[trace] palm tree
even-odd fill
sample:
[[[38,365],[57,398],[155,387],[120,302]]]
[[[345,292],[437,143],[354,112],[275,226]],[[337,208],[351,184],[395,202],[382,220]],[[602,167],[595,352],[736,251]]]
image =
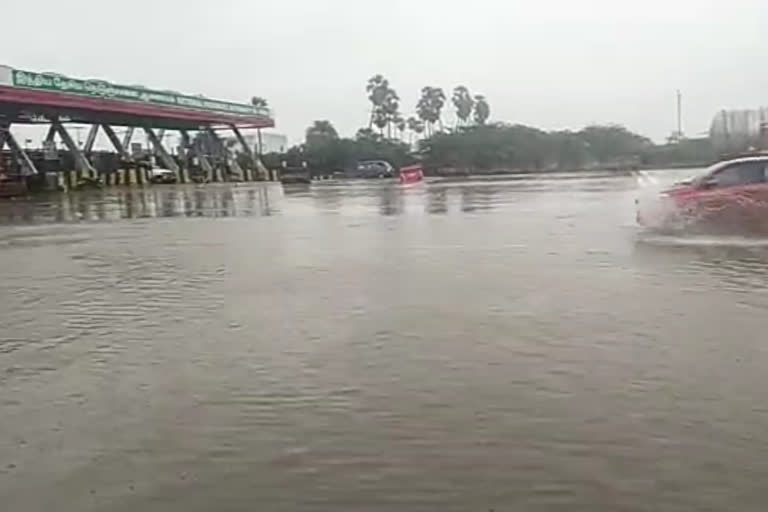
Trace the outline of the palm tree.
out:
[[[477,94],[474,99],[475,100],[474,109],[474,118],[475,122],[479,125],[484,125],[488,119],[490,115],[490,107],[484,95]]]
[[[423,121],[416,117],[410,116],[407,121],[407,126],[411,133],[411,140],[408,141],[412,144],[412,137],[414,133],[419,137],[424,131],[425,126]]]
[[[399,106],[399,97],[395,90],[391,88],[388,79],[384,78],[380,73],[370,78],[366,86],[366,90],[368,94],[368,98],[371,103],[371,111],[369,121],[369,129],[375,125],[383,136],[384,128],[387,128],[388,137],[392,138],[392,127],[398,114]]]
[[[381,106],[387,124],[388,138],[392,139],[392,127],[395,123],[395,120],[400,116],[399,111],[399,97],[394,89],[390,88],[386,92],[384,100]]]
[[[442,129],[441,111],[445,103],[445,94],[442,88],[427,86],[422,89],[420,98],[417,104],[417,113],[420,119],[424,122],[427,129],[427,135],[430,136],[434,133],[434,124],[439,123]]]
[[[383,107],[376,107],[372,113],[372,123],[378,128],[380,136],[384,136],[384,129],[388,124],[388,118],[386,113]]]
[[[368,98],[372,105],[371,113],[369,121],[369,129],[375,124],[380,125],[376,121],[376,116],[382,114],[381,110],[384,103],[390,90],[389,81],[380,74],[376,74],[368,80],[366,87]],[[379,129],[383,129],[382,125]]]
[[[251,99],[251,105],[258,110],[265,111],[268,107],[268,103],[266,99],[258,96],[253,96]],[[257,128],[258,149],[257,153],[260,157],[262,154],[262,150],[263,146],[262,139],[261,128]]]
[[[262,97],[257,96],[253,96],[251,99],[251,103],[256,109],[260,110],[264,110],[268,108],[268,103],[266,99]]]
[[[456,109],[457,121],[458,119],[457,125],[467,125],[472,114],[474,105],[474,101],[467,87],[459,85],[453,91],[452,101]]]
[[[399,112],[396,112],[392,120],[393,124],[399,133],[399,139],[402,140],[404,132],[406,128],[406,121]]]

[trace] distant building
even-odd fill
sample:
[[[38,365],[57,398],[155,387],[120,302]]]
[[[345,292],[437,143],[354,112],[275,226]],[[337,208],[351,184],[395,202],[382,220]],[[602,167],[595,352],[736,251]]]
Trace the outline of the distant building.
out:
[[[721,151],[742,151],[752,148],[760,148],[765,145],[762,139],[768,122],[768,107],[754,109],[734,110],[723,110],[717,113],[710,124],[710,138],[714,147]]]
[[[262,144],[261,153],[263,154],[275,152],[280,153],[284,153],[288,148],[288,140],[286,135],[276,133],[272,132],[262,131],[261,138]],[[255,153],[259,153],[258,142],[259,138],[256,132],[243,134],[244,139],[250,148],[252,148]]]

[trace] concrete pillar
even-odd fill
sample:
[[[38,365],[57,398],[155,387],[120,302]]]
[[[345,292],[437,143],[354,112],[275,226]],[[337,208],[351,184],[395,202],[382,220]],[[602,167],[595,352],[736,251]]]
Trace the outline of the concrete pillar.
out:
[[[60,171],[56,174],[56,183],[57,187],[65,191],[68,191],[69,189],[67,185],[65,173]]]
[[[229,164],[231,169],[238,175],[241,180],[247,181],[247,178],[245,169],[241,168],[237,159],[235,155],[233,155],[228,159],[230,160]]]
[[[122,174],[121,181],[123,185],[131,186],[135,184],[135,180],[133,170],[133,168],[129,167],[122,170]]]
[[[258,176],[263,179],[268,181],[272,179],[272,172],[264,166],[260,158],[256,157],[255,162],[256,167]]]
[[[188,171],[186,167],[180,167],[177,176],[178,182],[184,184],[184,183],[188,183],[190,180],[188,175]]]
[[[73,189],[77,182],[75,172],[70,170],[65,170],[67,171],[62,171],[64,176],[65,188],[68,191]]]
[[[135,174],[135,183],[138,185],[144,185],[146,181],[145,177],[145,173],[143,169],[137,166],[134,170]]]

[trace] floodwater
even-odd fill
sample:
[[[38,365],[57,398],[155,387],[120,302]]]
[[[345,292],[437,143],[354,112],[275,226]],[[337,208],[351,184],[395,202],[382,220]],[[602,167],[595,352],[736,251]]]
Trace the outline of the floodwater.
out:
[[[489,511],[763,511],[768,477],[768,393],[765,382],[768,359],[768,239],[659,238],[639,233],[633,222],[636,181],[628,176],[567,175],[554,177],[432,182],[405,188],[385,182],[317,183],[308,188],[283,190],[278,184],[161,187],[0,202],[0,508],[4,511]]]

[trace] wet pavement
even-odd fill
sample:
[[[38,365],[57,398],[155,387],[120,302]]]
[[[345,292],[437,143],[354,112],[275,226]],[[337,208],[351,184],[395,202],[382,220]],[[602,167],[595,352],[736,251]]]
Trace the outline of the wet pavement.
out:
[[[275,183],[121,189],[0,202],[0,502],[4,511],[389,511],[480,511],[494,510],[641,511],[762,510],[768,463],[762,453],[768,441],[768,398],[763,382],[768,360],[765,330],[768,307],[768,239],[660,237],[639,232],[634,223],[635,178],[584,174],[429,182],[407,187],[387,182],[323,182],[288,190]]]

